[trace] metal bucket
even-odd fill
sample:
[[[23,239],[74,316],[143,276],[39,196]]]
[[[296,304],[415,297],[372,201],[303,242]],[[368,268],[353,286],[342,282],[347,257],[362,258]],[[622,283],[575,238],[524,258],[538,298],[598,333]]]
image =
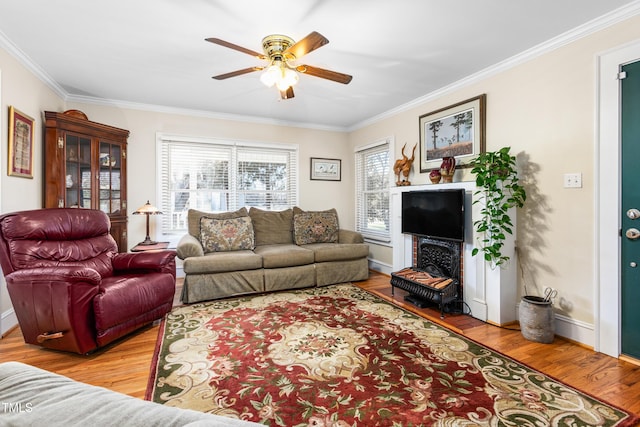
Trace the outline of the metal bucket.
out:
[[[519,320],[522,335],[528,340],[543,343],[549,343],[553,342],[555,333],[555,318],[552,306],[552,302],[541,297],[533,296],[523,296],[519,308]]]

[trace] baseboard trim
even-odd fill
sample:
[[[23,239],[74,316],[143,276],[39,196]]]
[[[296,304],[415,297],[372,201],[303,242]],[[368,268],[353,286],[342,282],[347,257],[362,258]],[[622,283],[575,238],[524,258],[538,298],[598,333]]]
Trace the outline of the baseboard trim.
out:
[[[370,270],[376,271],[387,275],[390,276],[393,270],[392,266],[386,263],[373,259],[369,258],[371,259],[368,259],[369,267]]]
[[[6,333],[7,333],[14,329],[18,324],[17,317],[13,308],[12,308],[2,313],[0,317],[0,337],[4,337]]]
[[[637,366],[640,366],[640,360],[637,359],[626,355],[620,355],[619,358],[622,361],[633,364]]]
[[[595,348],[595,329],[594,324],[592,324],[576,320],[560,314],[556,314],[555,318],[556,334],[586,347],[591,348]]]
[[[595,348],[595,328],[594,324],[577,320],[561,314],[555,313],[555,331],[557,335],[584,347],[592,349]],[[471,313],[473,317],[486,321],[486,302],[477,300],[470,301],[471,307]],[[390,276],[393,270],[391,265],[373,259],[369,259],[369,269]],[[518,303],[516,310],[520,307]],[[498,326],[506,326],[504,325],[495,325]]]

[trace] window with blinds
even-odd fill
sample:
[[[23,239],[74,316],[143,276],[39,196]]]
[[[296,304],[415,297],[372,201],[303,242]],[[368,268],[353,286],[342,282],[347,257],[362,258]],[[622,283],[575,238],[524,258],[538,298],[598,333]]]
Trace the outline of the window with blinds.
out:
[[[390,210],[389,201],[390,145],[388,141],[382,141],[356,151],[356,229],[366,238],[390,243]]]
[[[187,209],[195,209],[207,212],[223,212],[251,206],[266,210],[281,210],[296,206],[298,190],[298,149],[290,145],[280,148],[274,145],[248,144],[219,141],[195,141],[159,138],[161,197],[162,222],[161,231],[163,235],[183,235],[187,228]]]

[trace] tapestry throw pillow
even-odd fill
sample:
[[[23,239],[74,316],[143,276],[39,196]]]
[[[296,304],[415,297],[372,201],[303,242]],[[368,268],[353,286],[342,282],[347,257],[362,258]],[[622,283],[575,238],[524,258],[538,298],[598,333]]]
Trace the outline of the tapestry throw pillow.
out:
[[[315,243],[338,243],[339,228],[337,212],[335,209],[323,211],[304,211],[299,208],[294,208],[294,240],[297,245],[301,245]]]
[[[202,217],[218,219],[222,219],[244,217],[248,216],[247,208],[243,207],[235,211],[223,212],[216,213],[200,211],[195,209],[189,209],[187,215],[188,233],[196,238],[200,238],[200,230],[201,226],[200,221]]]
[[[255,246],[253,226],[250,217],[244,217],[220,219],[206,217],[202,217],[200,221],[200,240],[205,253],[242,250],[253,250]]]

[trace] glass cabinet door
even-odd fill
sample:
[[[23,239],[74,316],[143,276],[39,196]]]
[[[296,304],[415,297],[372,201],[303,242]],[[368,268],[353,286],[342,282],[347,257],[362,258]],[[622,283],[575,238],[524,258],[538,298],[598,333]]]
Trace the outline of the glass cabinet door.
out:
[[[65,185],[66,189],[65,196],[65,206],[79,208],[91,208],[91,139],[80,136],[67,133],[65,146],[66,152],[66,168]]]
[[[116,242],[119,252],[128,252],[127,229],[128,223],[127,208],[126,151],[129,131],[89,120],[84,114],[74,109],[63,112],[45,111],[43,151],[44,156],[43,197],[44,208],[80,208],[101,210],[108,215],[111,225],[110,233]]]
[[[101,141],[99,145],[99,209],[108,214],[113,214],[118,213],[123,209],[122,205],[121,188],[121,149],[120,145],[110,143]]]

